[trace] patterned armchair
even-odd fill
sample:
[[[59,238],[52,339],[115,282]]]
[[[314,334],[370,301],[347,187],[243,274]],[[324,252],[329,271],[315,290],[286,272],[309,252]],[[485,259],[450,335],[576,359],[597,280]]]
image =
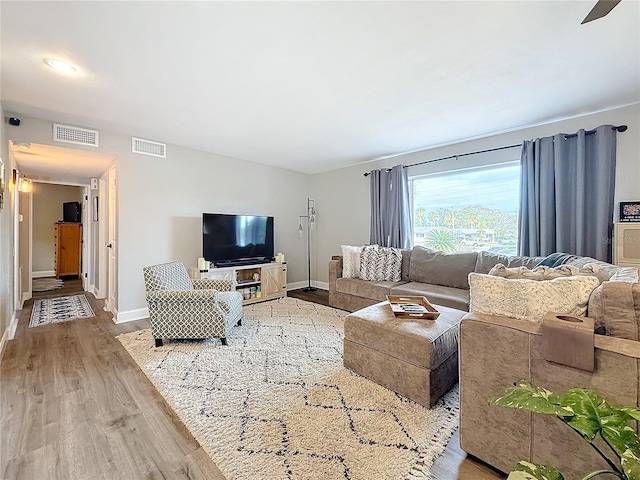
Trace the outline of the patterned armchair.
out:
[[[185,267],[180,261],[167,263],[143,268],[146,293],[152,331],[156,347],[162,346],[163,338],[198,339],[216,337],[220,338],[223,345],[227,345],[226,332],[232,326],[241,324],[242,314],[242,293],[235,291],[235,281],[206,279],[192,280],[189,276]]]

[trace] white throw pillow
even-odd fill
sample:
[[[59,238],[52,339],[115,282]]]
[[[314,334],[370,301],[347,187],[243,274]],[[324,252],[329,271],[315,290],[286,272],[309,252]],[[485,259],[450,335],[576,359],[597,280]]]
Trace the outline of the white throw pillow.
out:
[[[611,281],[618,282],[623,282],[638,283],[640,275],[640,269],[632,267],[620,267],[615,270],[615,273],[611,276]]]
[[[539,281],[526,279],[508,279],[496,276],[473,273],[469,273],[470,293],[470,312],[509,317],[517,319],[535,322],[541,322],[546,312],[551,312],[569,315],[582,316],[586,314],[589,298],[592,292],[601,283],[595,276],[571,276]]]
[[[359,246],[341,245],[343,260],[343,267],[342,278],[359,278],[361,255],[363,247]]]

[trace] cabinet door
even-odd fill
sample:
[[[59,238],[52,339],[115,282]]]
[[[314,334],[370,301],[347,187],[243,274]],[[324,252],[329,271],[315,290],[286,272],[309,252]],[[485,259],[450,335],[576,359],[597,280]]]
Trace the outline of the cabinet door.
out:
[[[233,269],[224,269],[211,269],[207,272],[201,273],[201,278],[205,278],[217,280],[223,280],[236,281],[236,271]]]
[[[286,265],[276,264],[262,267],[262,293],[263,297],[275,297],[284,296],[286,293]]]
[[[81,250],[82,232],[80,224],[59,224],[57,230],[57,237],[58,253],[56,261],[57,276],[79,275],[81,266]]]

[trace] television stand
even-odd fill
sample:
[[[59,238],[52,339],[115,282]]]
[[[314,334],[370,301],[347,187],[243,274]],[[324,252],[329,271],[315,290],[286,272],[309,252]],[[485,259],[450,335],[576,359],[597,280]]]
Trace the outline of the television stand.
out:
[[[261,265],[267,263],[269,263],[268,259],[262,258],[256,259],[242,259],[219,263],[215,264],[215,268],[225,268],[242,266],[253,265]]]
[[[230,280],[236,282],[236,290],[243,294],[243,305],[285,297],[287,286],[287,263],[271,262],[266,263],[217,267],[201,273],[196,266],[189,269],[189,274],[192,279],[211,279]]]

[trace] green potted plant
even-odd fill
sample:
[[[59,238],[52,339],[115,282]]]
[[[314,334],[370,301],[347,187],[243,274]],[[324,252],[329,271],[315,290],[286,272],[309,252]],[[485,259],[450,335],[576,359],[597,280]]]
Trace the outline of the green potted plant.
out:
[[[594,449],[594,453],[604,459],[610,465],[608,469],[595,471],[586,475],[583,480],[591,479],[605,474],[612,475],[622,480],[640,480],[640,439],[634,429],[629,424],[631,420],[640,420],[640,409],[633,407],[614,408],[598,394],[588,389],[571,389],[562,397],[542,388],[523,382],[513,387],[509,388],[500,396],[492,401],[495,405],[531,411],[537,413],[554,415],[576,432]],[[534,464],[529,462],[521,461],[509,475],[508,480],[565,480],[562,474],[555,466]],[[603,451],[593,441],[598,437],[602,438],[610,451]]]

